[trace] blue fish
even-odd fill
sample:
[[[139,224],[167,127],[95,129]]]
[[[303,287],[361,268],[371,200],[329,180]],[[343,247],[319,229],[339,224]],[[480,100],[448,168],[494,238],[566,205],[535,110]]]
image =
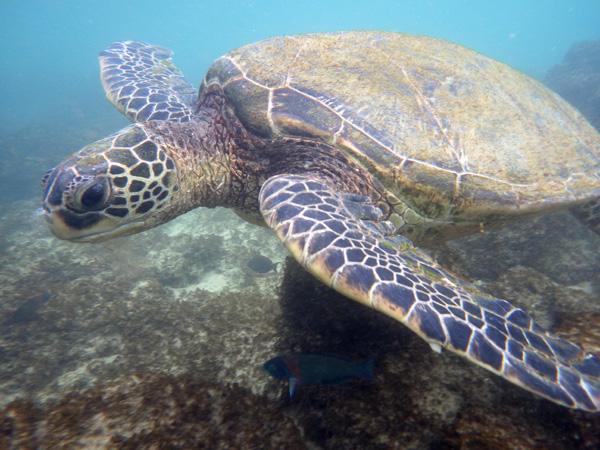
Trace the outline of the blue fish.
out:
[[[256,255],[250,259],[247,264],[247,267],[256,272],[261,274],[265,274],[273,270],[277,273],[277,268],[278,262],[274,263],[268,258],[264,256],[260,255]]]
[[[371,381],[375,380],[373,369],[373,357],[369,358],[363,361],[354,361],[344,356],[324,353],[316,354],[298,354],[278,356],[264,363],[262,369],[275,378],[282,380],[289,379],[289,393],[292,398],[301,385],[307,384],[318,383],[331,386],[345,383],[353,379],[363,379]]]

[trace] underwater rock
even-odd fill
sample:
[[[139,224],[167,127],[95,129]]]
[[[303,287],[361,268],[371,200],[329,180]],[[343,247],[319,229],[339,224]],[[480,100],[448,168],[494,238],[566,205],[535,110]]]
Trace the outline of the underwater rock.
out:
[[[281,414],[276,405],[271,404],[265,399],[235,385],[224,385],[183,376],[140,374],[134,375],[94,389],[68,395],[54,405],[43,408],[34,406],[31,402],[16,400],[7,405],[0,413],[0,449],[55,449],[90,448],[118,450],[132,449],[145,450],[205,448],[215,449],[226,448],[304,449],[305,445],[299,430],[290,419]]]
[[[555,66],[548,71],[545,82],[548,86],[568,101],[580,111],[596,129],[600,130],[600,41],[585,41],[575,43],[567,53],[562,63]]]
[[[597,355],[600,354],[600,313],[596,312],[565,312],[560,317],[555,328],[556,333],[567,339],[577,342],[587,351]]]
[[[39,311],[51,297],[51,295],[46,293],[47,294],[40,294],[30,298],[25,301],[0,324],[0,328],[25,323],[39,318]]]
[[[534,219],[517,222],[505,227],[454,240],[431,247],[434,255],[444,266],[464,277],[473,280],[493,281],[501,274],[518,265],[532,268],[560,284],[569,286],[592,280],[600,274],[600,236],[581,224],[569,211],[545,215]]]

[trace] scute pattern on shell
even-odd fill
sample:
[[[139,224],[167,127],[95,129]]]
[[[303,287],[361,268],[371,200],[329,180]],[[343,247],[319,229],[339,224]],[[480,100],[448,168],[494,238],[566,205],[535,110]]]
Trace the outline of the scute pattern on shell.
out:
[[[271,38],[230,52],[215,62],[208,71],[200,89],[201,93],[212,84],[220,85],[242,121],[250,130],[264,137],[289,136],[316,139],[339,147],[374,173],[385,186],[426,217],[448,220],[477,220],[484,217],[521,216],[555,209],[557,204],[576,202],[600,194],[600,137],[578,112],[540,83],[509,67],[464,47],[434,38],[373,31],[357,31]]]

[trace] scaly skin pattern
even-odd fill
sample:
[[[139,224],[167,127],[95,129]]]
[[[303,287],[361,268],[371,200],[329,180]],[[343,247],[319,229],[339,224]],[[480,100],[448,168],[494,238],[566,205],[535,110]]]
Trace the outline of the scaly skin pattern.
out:
[[[262,213],[268,225],[301,264],[320,280],[348,297],[393,317],[415,332],[437,350],[442,346],[526,389],[562,405],[589,411],[600,411],[600,360],[573,344],[557,337],[541,328],[523,311],[502,300],[486,295],[442,269],[429,257],[404,238],[386,236],[394,229],[379,221],[379,212],[367,204],[368,198],[341,195],[316,175],[282,175],[271,178],[263,185],[259,197]]]

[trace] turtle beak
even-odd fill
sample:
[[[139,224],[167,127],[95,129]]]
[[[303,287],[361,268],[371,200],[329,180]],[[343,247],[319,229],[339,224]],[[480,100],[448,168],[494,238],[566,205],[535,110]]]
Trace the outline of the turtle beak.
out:
[[[116,221],[100,214],[96,213],[91,213],[83,215],[71,213],[68,209],[57,208],[50,211],[46,211],[44,215],[51,232],[59,239],[75,242],[100,242],[111,238],[109,231],[114,231],[118,225]]]
[[[42,186],[44,190],[43,210],[45,219],[51,231],[57,238],[72,241],[76,241],[85,236],[90,234],[90,228],[99,228],[100,232],[107,230],[114,227],[114,223],[107,223],[108,218],[99,214],[98,212],[80,213],[76,213],[65,207],[64,198],[65,187],[71,184],[76,175],[72,168],[63,171],[60,166],[53,169],[46,174],[42,180]]]
[[[119,237],[138,233],[152,226],[151,221],[153,220],[131,222],[126,224],[120,224],[115,220],[102,214],[92,213],[86,216],[76,215],[67,210],[55,210],[55,211],[43,213],[50,230],[55,237],[72,242],[79,243],[99,243]]]
[[[64,193],[68,186],[72,185],[72,181],[76,175],[72,168],[65,170],[59,167],[49,172],[42,181],[42,185],[45,190],[43,204],[44,217],[51,231],[57,238],[74,242],[101,242],[117,235],[121,235],[124,231],[115,218],[112,218],[101,211],[76,212],[67,207],[65,203]]]

